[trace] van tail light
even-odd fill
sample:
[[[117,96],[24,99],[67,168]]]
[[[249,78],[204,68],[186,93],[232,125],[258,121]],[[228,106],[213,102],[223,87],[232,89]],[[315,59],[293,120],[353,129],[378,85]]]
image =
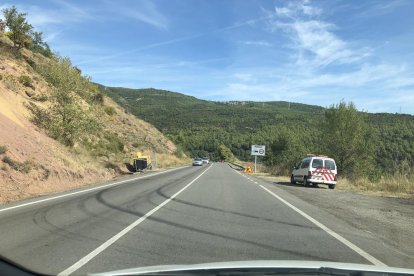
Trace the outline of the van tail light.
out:
[[[310,171],[308,171],[308,179],[312,178],[312,172]]]
[[[337,181],[337,174],[335,174],[334,181]]]

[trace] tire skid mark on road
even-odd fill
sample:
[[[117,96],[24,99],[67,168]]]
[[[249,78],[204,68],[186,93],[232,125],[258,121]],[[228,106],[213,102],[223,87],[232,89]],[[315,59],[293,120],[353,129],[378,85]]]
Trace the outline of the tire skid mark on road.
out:
[[[71,192],[60,195],[47,198],[30,202],[17,205],[0,209],[0,212],[4,212],[10,210],[32,205],[57,199],[85,193],[96,190],[98,190],[107,188],[120,185],[121,184],[130,182],[155,176],[171,172],[188,167],[189,166],[185,166],[181,167],[167,170],[160,172],[147,175],[129,179],[124,180],[115,182],[108,184],[91,188],[85,189],[79,191]]]
[[[129,225],[121,231],[105,242],[88,254],[75,263],[74,264],[58,274],[59,275],[69,275],[76,271],[82,267],[95,257],[106,249],[129,232],[159,210],[171,201],[190,186],[211,168],[214,165],[211,165],[205,170],[190,182],[177,192],[159,205]]]

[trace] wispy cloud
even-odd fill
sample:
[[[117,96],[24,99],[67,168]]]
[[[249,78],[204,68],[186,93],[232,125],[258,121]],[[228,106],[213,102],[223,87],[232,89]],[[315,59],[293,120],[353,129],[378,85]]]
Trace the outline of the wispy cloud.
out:
[[[267,30],[280,41],[282,46],[275,45],[275,51],[279,51],[283,47],[283,54],[290,57],[291,62],[282,60],[276,54],[275,67],[270,65],[257,68],[246,68],[244,71],[234,65],[235,71],[223,86],[209,97],[213,98],[221,95],[221,99],[265,99],[299,101],[305,101],[324,106],[337,102],[342,99],[354,101],[360,108],[374,112],[381,111],[395,112],[395,106],[401,105],[406,107],[414,105],[414,98],[406,95],[414,92],[414,72],[411,64],[400,64],[377,53],[376,49],[365,42],[346,39],[341,35],[341,28],[331,20],[332,14],[326,15],[322,6],[315,7],[315,2],[305,1],[293,1],[285,2],[281,1],[274,11],[265,11],[269,18]],[[253,77],[245,72],[254,72],[254,84],[249,82]],[[392,10],[394,6],[382,8]]]
[[[80,6],[76,5],[73,5],[71,2],[63,0],[53,0],[53,2],[57,4],[59,7],[59,11],[64,11],[66,15],[70,15],[71,16],[73,21],[80,21],[86,19],[92,19],[94,18],[93,13],[94,9],[89,7],[85,5]],[[57,15],[56,13],[54,17],[59,17],[59,16],[55,16]],[[66,17],[64,17],[64,19],[69,19]]]
[[[206,36],[221,32],[252,25],[259,22],[267,20],[271,17],[268,16],[258,18],[236,23],[231,25],[215,29],[210,31],[189,35],[176,38],[151,44],[136,48],[124,51],[119,51],[116,53],[98,57],[94,57],[78,62],[78,65],[81,65],[93,63],[106,60],[110,60],[116,58],[147,50],[169,45],[182,42],[187,41]]]
[[[132,19],[144,22],[157,28],[167,30],[169,27],[169,21],[165,15],[161,13],[156,5],[153,1],[145,0],[143,1],[138,1],[128,2],[128,5],[120,4],[119,1],[105,1],[106,6],[108,10],[119,15],[121,19],[122,18]]]
[[[235,73],[233,76],[237,79],[243,81],[250,81],[254,80],[253,75],[249,73]]]
[[[275,11],[278,16],[288,17],[293,18],[297,18],[295,17],[303,15],[310,16],[315,16],[319,15],[323,12],[320,8],[309,5],[309,1],[289,1],[291,2],[287,2],[287,5],[282,7],[278,6],[275,7]]]
[[[409,4],[410,0],[402,0],[384,1],[380,1],[373,0],[369,1],[361,1],[360,6],[355,11],[355,15],[360,18],[366,18],[364,19],[371,17],[381,16],[392,12],[399,8],[406,6]]]
[[[276,17],[273,17],[270,21],[271,30],[280,30],[286,33],[291,42],[291,47],[297,52],[293,55],[299,65],[322,67],[334,64],[347,64],[360,61],[370,55],[370,49],[366,47],[362,48],[352,47],[351,44],[338,37],[334,32],[337,27],[335,24],[318,19],[323,12],[322,8],[312,7],[309,1],[298,1],[294,2],[290,2],[285,6],[275,8]]]
[[[245,45],[260,46],[271,47],[274,45],[271,43],[266,41],[260,40],[248,40],[244,41],[240,41],[240,43]]]
[[[27,21],[34,26],[37,31],[42,31],[44,34],[44,40],[50,43],[56,39],[56,37],[60,36],[64,30],[74,23],[80,23],[89,20],[94,20],[94,17],[90,13],[88,7],[80,8],[68,2],[61,0],[53,0],[51,5],[47,8],[41,7],[37,5],[25,4],[18,4],[6,3],[0,6],[0,10],[13,6],[16,6],[19,12],[27,13]]]

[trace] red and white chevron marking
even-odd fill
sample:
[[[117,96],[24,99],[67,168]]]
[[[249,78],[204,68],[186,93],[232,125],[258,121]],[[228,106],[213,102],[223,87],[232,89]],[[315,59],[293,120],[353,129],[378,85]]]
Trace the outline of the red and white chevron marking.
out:
[[[335,174],[331,171],[333,170],[323,169],[317,169],[311,173],[313,174],[311,175],[316,176],[320,176],[326,181],[334,181],[335,179]]]

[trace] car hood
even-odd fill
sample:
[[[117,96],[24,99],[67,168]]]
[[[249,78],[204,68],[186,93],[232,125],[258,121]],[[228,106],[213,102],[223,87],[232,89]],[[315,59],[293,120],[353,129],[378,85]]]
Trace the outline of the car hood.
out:
[[[295,270],[299,273],[304,271],[317,273],[319,272],[337,274],[346,275],[356,271],[360,272],[389,273],[414,274],[414,269],[395,268],[393,267],[368,265],[349,263],[330,262],[308,261],[294,261],[288,260],[284,261],[280,260],[276,261],[272,260],[259,260],[255,261],[218,262],[186,265],[166,265],[142,267],[119,270],[115,271],[92,274],[88,275],[102,276],[119,275],[135,275],[156,274],[167,275],[168,273],[190,275],[196,274],[197,271],[204,273],[210,270],[214,270],[218,271],[223,270],[237,270],[241,275],[245,272],[253,272],[258,269],[269,269],[266,271],[282,272],[290,269]],[[239,270],[243,268],[243,272]]]

